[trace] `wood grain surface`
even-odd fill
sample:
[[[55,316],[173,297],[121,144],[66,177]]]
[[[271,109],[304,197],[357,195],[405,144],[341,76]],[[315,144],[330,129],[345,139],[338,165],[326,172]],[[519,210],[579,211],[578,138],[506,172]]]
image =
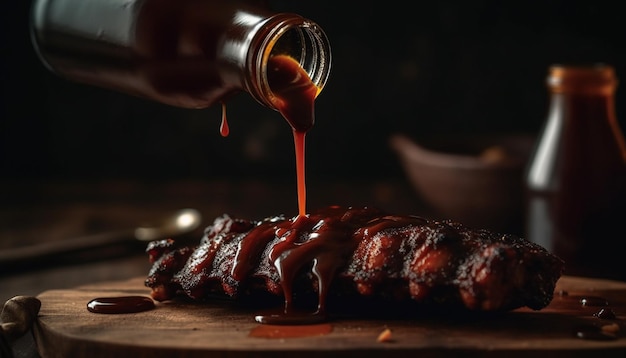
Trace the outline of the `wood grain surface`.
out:
[[[626,282],[563,276],[560,280],[552,303],[543,310],[533,311],[525,308],[501,314],[447,315],[414,315],[409,313],[404,317],[336,317],[316,326],[263,326],[254,321],[254,312],[223,301],[196,303],[176,300],[157,304],[154,310],[128,314],[97,314],[87,311],[86,304],[94,298],[136,295],[149,296],[149,290],[143,284],[144,277],[123,281],[101,283],[69,289],[45,291],[38,296],[43,304],[33,331],[41,357],[157,357],[315,357],[323,356],[420,357],[466,356],[473,357],[562,357],[626,357]],[[591,325],[617,328],[614,340],[582,339],[575,336],[579,328]],[[579,300],[586,297],[605,298],[609,304],[604,307],[582,305]],[[614,319],[601,319],[593,315],[603,308],[616,314]],[[377,337],[388,328],[392,334],[389,340],[382,342]]]

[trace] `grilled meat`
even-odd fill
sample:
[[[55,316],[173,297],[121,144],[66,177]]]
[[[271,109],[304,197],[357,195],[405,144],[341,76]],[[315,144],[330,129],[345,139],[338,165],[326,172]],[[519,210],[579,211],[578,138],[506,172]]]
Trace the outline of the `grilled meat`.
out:
[[[474,311],[504,311],[526,306],[538,311],[551,303],[555,286],[563,271],[563,262],[542,247],[517,236],[470,228],[454,221],[438,221],[410,215],[391,215],[374,208],[348,208],[331,206],[305,216],[290,218],[276,216],[257,221],[237,219],[226,215],[219,217],[207,228],[198,246],[178,248],[173,240],[156,241],[149,244],[147,252],[153,265],[145,282],[152,290],[152,297],[160,302],[182,295],[199,301],[215,295],[236,298],[263,292],[284,298],[286,313],[292,308],[294,298],[312,293],[317,297],[318,312],[324,312],[328,298],[377,297],[392,302],[409,301],[418,303],[460,307]]]

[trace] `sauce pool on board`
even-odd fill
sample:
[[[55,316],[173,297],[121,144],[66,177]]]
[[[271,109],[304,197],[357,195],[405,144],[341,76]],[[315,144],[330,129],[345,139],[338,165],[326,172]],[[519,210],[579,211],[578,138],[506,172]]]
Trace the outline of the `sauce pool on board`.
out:
[[[142,312],[156,308],[154,302],[151,298],[143,296],[122,296],[120,297],[101,297],[92,299],[87,305],[88,310],[93,313],[110,314],[133,313]]]

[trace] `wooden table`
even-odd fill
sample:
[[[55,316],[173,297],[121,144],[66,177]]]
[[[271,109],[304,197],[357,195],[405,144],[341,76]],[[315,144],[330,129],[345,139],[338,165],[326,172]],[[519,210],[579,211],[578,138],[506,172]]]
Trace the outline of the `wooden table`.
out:
[[[104,232],[131,228],[182,208],[195,208],[203,214],[203,225],[188,237],[192,240],[199,240],[204,227],[212,222],[214,218],[224,213],[245,218],[260,218],[277,214],[293,215],[297,213],[296,181],[285,179],[279,182],[213,180],[209,181],[139,182],[133,181],[69,182],[0,182],[0,250],[32,244],[85,236]],[[86,259],[80,257],[54,266],[34,267],[28,270],[5,269],[0,275],[0,304],[17,295],[35,296],[46,290],[70,288],[85,284],[124,279],[145,275],[149,267],[143,246],[135,245],[116,250],[110,250]],[[335,204],[356,206],[365,205],[376,206],[392,212],[424,214],[426,210],[405,180],[349,182],[324,182],[309,180],[308,185],[307,209]],[[16,347],[22,357],[36,356],[32,351],[32,340]]]
[[[87,311],[87,302],[100,297],[150,296],[144,284],[145,275],[133,279],[88,285],[72,289],[46,291],[37,297],[43,302],[34,330],[40,351],[45,358],[64,358],[70,356],[78,358],[111,357],[124,358],[147,357],[289,357],[339,357],[354,356],[390,358],[409,357],[443,357],[468,355],[474,357],[553,357],[557,356],[580,357],[626,357],[626,338],[624,321],[626,312],[626,282],[563,276],[557,284],[556,292],[568,292],[556,295],[549,306],[539,311],[524,308],[500,314],[438,314],[407,310],[400,315],[381,315],[381,306],[369,306],[362,314],[334,316],[329,321],[307,326],[277,326],[257,324],[254,319],[255,310],[235,305],[223,300],[200,302],[174,300],[158,303],[154,309],[143,312],[124,314],[98,314]],[[616,328],[614,336],[589,336],[585,339],[578,337],[581,332],[590,335],[591,327]],[[611,309],[618,317],[609,319],[601,319],[594,316],[600,309]],[[580,303],[583,298],[589,300],[606,301],[608,306]],[[388,328],[392,334],[389,340],[382,342],[377,337]]]

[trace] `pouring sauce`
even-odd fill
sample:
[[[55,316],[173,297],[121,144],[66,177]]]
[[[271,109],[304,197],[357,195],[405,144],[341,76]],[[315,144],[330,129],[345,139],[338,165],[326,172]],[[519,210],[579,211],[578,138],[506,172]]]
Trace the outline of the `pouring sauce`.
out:
[[[294,140],[296,162],[297,188],[299,216],[306,216],[305,157],[305,140],[306,134],[312,127],[314,123],[314,102],[319,92],[319,88],[313,83],[304,69],[291,56],[277,55],[269,59],[267,75],[268,82],[275,96],[271,99],[274,105],[292,128]]]

